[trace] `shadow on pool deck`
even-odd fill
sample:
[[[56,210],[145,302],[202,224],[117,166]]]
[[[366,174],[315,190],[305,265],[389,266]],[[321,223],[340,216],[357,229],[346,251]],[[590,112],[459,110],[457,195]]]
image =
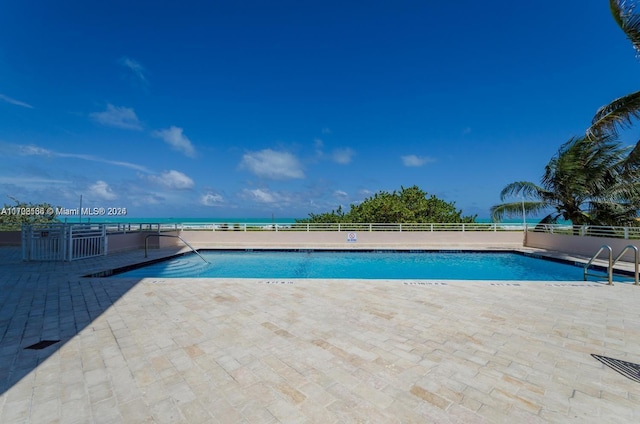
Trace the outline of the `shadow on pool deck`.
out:
[[[0,394],[4,393],[90,324],[136,285],[138,281],[127,279],[101,280],[81,278],[87,274],[142,262],[146,260],[142,251],[133,251],[70,262],[22,262],[20,247],[0,247]],[[165,249],[151,251],[149,260],[175,255],[185,249]],[[56,341],[45,348],[26,348],[43,341]]]

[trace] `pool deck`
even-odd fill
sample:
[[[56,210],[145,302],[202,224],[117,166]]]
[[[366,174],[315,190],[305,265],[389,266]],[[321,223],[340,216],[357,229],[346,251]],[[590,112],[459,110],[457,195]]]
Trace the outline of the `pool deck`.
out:
[[[20,248],[0,248],[0,423],[118,423],[122,422],[197,423],[365,423],[437,423],[640,422],[640,384],[595,360],[591,353],[640,364],[640,287],[629,284],[604,285],[597,282],[505,282],[425,280],[367,280],[161,279],[81,278],[86,274],[140,262],[145,254],[139,250],[67,263],[21,261]],[[61,341],[38,351],[25,348],[43,340]],[[169,250],[154,250],[152,258],[177,253]]]

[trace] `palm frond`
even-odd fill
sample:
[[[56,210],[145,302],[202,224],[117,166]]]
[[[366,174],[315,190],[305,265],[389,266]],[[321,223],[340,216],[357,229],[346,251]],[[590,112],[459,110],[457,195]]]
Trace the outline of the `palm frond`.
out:
[[[541,198],[542,194],[545,190],[541,187],[532,182],[522,181],[511,183],[504,187],[500,194],[501,201],[504,201],[507,197],[516,196],[520,194],[524,197],[533,198]]]
[[[640,141],[638,141],[633,149],[629,151],[628,155],[624,161],[624,168],[626,173],[634,172],[640,170]]]
[[[592,125],[586,130],[586,136],[590,139],[597,141],[599,136],[607,132],[617,134],[618,127],[630,127],[635,119],[640,118],[640,92],[636,92],[631,94],[621,97],[598,109],[592,121]],[[623,0],[610,0],[610,11],[616,23],[623,31],[631,42],[636,52],[636,56],[640,56],[640,14],[636,13],[636,3],[631,1]]]
[[[592,222],[593,222],[599,225],[627,225],[635,222],[638,215],[638,203],[627,203],[598,201],[592,201],[590,207],[592,214]]]
[[[546,216],[541,220],[540,220],[538,224],[557,224],[560,216],[556,214],[550,214]]]
[[[624,31],[637,53],[640,53],[640,16],[635,11],[636,2],[629,2],[625,0],[610,0],[610,10],[613,17],[618,26]]]
[[[593,195],[592,199],[600,201],[615,202],[619,203],[638,202],[640,199],[640,181],[632,182],[627,182],[623,181],[611,185],[597,195]]]
[[[505,216],[510,217],[514,216],[520,218],[523,214],[523,210],[528,215],[536,215],[541,211],[548,209],[550,205],[548,203],[541,201],[527,201],[523,202],[517,202],[505,203],[491,207],[490,211],[493,222],[500,222]]]
[[[617,127],[630,127],[635,119],[640,119],[640,91],[638,91],[619,98],[608,104],[598,109],[592,121],[592,125],[587,129],[586,134],[590,140],[597,141],[607,132],[617,135]]]

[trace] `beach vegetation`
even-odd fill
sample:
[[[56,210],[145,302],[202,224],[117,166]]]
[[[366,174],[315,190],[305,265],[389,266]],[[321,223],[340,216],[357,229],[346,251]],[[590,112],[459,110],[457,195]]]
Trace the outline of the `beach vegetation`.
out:
[[[0,210],[0,231],[11,231],[20,230],[22,225],[33,224],[39,224],[60,223],[56,218],[55,211],[61,208],[57,208],[48,203],[31,203],[23,202],[13,197],[9,196],[14,204],[5,204]]]
[[[546,166],[540,184],[526,181],[513,182],[504,187],[500,195],[501,201],[517,198],[518,199],[496,205],[491,208],[492,219],[497,222],[508,216],[534,215],[551,210],[539,223],[557,223],[559,219],[571,221],[575,228],[584,225],[636,225],[638,212],[640,208],[640,154],[632,147],[624,147],[612,136],[601,136],[597,143],[587,136],[571,139],[560,147],[558,151]]]
[[[332,211],[319,214],[310,213],[308,218],[296,220],[297,223],[471,223],[475,222],[476,216],[463,216],[462,211],[457,209],[454,202],[447,202],[422,190],[417,185],[406,188],[402,186],[400,190],[391,192],[381,191],[366,199],[358,204],[351,204],[348,212],[344,212],[341,206]]]

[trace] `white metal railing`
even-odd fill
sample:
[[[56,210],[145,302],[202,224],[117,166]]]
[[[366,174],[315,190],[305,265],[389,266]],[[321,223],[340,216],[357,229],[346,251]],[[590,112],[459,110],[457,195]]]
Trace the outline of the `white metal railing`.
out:
[[[156,232],[160,230],[161,226],[171,227],[177,231],[179,224],[170,224],[148,223],[119,223],[117,224],[104,224],[106,229],[107,233],[111,234],[124,233],[135,232],[148,231],[152,231]]]
[[[106,226],[102,224],[35,224],[22,226],[22,242],[23,260],[30,261],[69,261],[103,255],[107,255],[107,247]]]
[[[73,260],[105,255],[107,246],[106,227],[100,224],[82,224],[78,225],[69,225],[69,247],[68,260]]]
[[[61,225],[47,226],[30,225],[28,226],[23,226],[21,234],[21,240],[23,255],[23,260],[52,261],[60,261],[65,260],[67,251],[67,240],[65,227]]]
[[[524,223],[295,223],[266,223],[262,222],[232,223],[194,222],[190,223],[128,223],[104,224],[107,234],[111,234],[135,232],[159,232],[188,230],[199,231],[336,231],[378,231],[401,232],[420,231],[424,232],[449,231],[471,232],[482,231],[523,231],[525,227]],[[563,234],[579,236],[606,237],[628,239],[640,239],[640,227],[604,226],[573,226],[569,224],[526,224],[526,231],[531,232],[542,232],[554,234]]]
[[[640,239],[640,227],[606,226],[599,226],[589,225],[575,226],[563,224],[533,224],[527,226],[527,231],[532,232],[543,232],[553,234],[564,234],[578,236],[605,237],[627,239]]]
[[[192,222],[194,223],[150,224],[106,224],[108,233],[143,231],[179,231],[183,230],[206,231],[330,231],[346,232],[351,231],[388,231],[392,232],[415,231],[426,231],[430,232],[441,231],[523,231],[523,224],[495,223],[371,223],[277,223],[270,224],[262,223],[202,223]]]

